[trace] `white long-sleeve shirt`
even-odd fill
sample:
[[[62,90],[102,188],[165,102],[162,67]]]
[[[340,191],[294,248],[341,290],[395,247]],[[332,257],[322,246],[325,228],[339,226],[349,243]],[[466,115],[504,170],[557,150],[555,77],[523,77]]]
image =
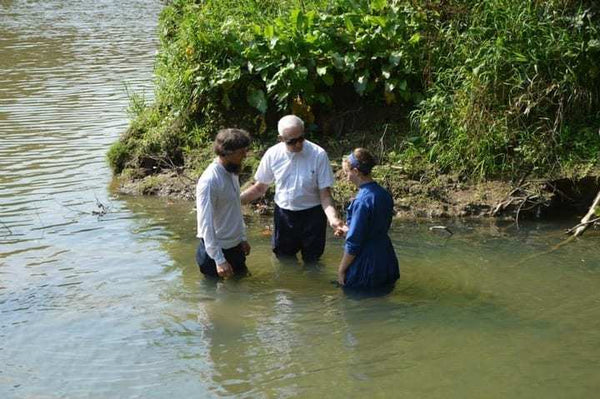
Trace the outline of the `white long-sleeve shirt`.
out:
[[[229,172],[216,159],[204,171],[198,181],[196,192],[197,226],[197,238],[203,238],[208,256],[214,260],[217,265],[226,262],[222,249],[228,249],[236,246],[241,242],[246,240],[246,231],[241,210],[239,176]]]

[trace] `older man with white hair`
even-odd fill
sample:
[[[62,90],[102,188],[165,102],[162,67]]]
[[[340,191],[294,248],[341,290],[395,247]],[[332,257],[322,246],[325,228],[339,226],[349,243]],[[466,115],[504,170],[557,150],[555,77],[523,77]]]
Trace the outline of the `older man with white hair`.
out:
[[[300,250],[304,262],[314,262],[323,254],[325,246],[327,220],[337,235],[341,233],[344,223],[340,220],[334,207],[330,189],[335,181],[328,156],[323,148],[304,138],[304,122],[295,115],[286,115],[278,121],[279,143],[269,148],[264,155],[255,174],[255,183],[241,194],[242,205],[251,202],[263,196],[271,183],[275,182],[274,232],[272,238],[273,251],[277,257],[295,256]]]

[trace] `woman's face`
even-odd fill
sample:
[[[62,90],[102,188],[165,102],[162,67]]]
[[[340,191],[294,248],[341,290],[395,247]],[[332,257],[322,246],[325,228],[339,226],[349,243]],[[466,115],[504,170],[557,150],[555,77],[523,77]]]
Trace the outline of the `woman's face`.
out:
[[[350,163],[346,160],[344,160],[342,166],[347,180],[355,184],[357,184],[357,178],[358,180],[357,174],[357,170],[351,168]]]

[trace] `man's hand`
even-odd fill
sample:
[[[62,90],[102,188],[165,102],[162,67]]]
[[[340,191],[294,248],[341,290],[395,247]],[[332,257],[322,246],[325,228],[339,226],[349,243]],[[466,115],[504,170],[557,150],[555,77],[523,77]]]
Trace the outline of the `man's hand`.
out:
[[[334,235],[337,237],[341,237],[345,235],[345,234],[348,230],[348,228],[341,219],[337,218],[336,218],[331,221],[330,225],[334,231]]]
[[[240,244],[242,250],[245,256],[247,256],[250,254],[251,248],[250,244],[246,241],[242,241]]]
[[[219,276],[224,278],[233,276],[233,269],[230,264],[227,261],[223,263],[216,266],[217,273]]]
[[[335,229],[334,230],[334,236],[339,237],[344,237],[347,233],[349,229],[349,228],[347,225],[343,224],[342,226]]]

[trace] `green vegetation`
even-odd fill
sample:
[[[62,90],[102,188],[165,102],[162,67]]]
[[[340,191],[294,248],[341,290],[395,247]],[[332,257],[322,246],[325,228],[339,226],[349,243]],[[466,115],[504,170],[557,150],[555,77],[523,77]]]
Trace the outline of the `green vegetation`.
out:
[[[377,143],[384,159],[413,174],[451,172],[472,178],[573,175],[585,174],[598,163],[600,147],[600,8],[594,1],[434,0],[395,1],[391,0],[172,0],[165,8],[160,18],[160,49],[156,64],[155,102],[149,105],[137,95],[131,96],[131,126],[109,152],[109,161],[117,174],[126,169],[144,170],[147,175],[166,168],[202,169],[210,159],[207,148],[219,127],[236,126],[248,129],[257,139],[257,152],[274,141],[276,121],[283,114],[294,112],[306,120],[312,138],[335,153],[346,153],[354,143]]]

